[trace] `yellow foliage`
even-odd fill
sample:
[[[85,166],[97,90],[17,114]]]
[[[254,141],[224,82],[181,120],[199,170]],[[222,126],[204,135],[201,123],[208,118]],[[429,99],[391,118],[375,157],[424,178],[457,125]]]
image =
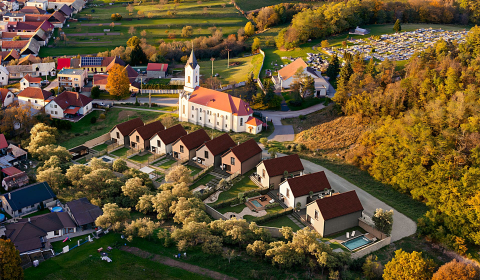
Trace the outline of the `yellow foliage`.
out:
[[[130,82],[127,76],[127,73],[124,67],[120,66],[119,64],[115,64],[110,70],[108,75],[106,88],[109,93],[113,96],[120,97],[125,95],[129,93]]]

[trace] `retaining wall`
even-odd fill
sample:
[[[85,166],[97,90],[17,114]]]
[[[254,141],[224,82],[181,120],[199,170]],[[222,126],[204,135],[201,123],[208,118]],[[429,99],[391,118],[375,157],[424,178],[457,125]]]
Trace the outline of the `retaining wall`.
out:
[[[228,219],[222,214],[216,210],[214,209],[210,206],[206,204],[205,205],[205,211],[211,216],[215,219],[219,219],[226,220]]]
[[[367,223],[361,218],[359,218],[359,225],[361,228],[375,236],[378,239],[382,239],[380,240],[387,238],[388,236]]]
[[[358,251],[351,254],[351,258],[353,259],[357,259],[367,255],[376,251],[384,247],[389,245],[391,242],[391,237],[388,237],[384,239],[377,242]]]
[[[108,133],[105,134],[98,137],[88,141],[83,144],[85,146],[89,148],[91,148],[97,145],[102,144],[106,141],[109,140],[110,140],[110,134]]]

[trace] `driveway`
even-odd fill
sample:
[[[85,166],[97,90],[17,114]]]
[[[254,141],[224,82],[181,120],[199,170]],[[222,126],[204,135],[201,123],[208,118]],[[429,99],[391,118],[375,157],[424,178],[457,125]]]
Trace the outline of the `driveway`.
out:
[[[44,90],[49,91],[52,89],[56,88],[57,86],[58,88],[59,82],[58,84],[58,79],[56,79],[52,81],[48,86],[44,88]]]
[[[271,140],[280,142],[284,142],[293,141],[295,136],[293,126],[289,125],[275,125],[275,127],[274,131],[268,138],[268,140]]]

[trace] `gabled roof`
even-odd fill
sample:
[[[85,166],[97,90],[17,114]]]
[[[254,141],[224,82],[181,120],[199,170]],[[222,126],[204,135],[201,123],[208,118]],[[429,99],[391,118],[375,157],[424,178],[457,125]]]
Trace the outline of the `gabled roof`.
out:
[[[16,96],[21,97],[23,97],[37,99],[47,100],[53,94],[49,91],[46,91],[36,87],[29,87],[25,89]]]
[[[113,57],[109,57],[105,58],[104,59],[102,62],[102,66],[107,66],[106,69],[106,71],[108,71],[116,64],[118,64],[122,66],[125,66],[125,62],[119,57],[115,57],[117,56]]]
[[[305,170],[304,169],[302,162],[297,154],[292,154],[292,155],[264,160],[263,163],[268,174],[271,177],[283,175],[285,170],[290,173],[301,171]]]
[[[59,106],[64,110],[68,108],[69,106],[84,107],[93,101],[94,100],[82,94],[75,92],[68,91],[64,91],[52,100]]]
[[[239,98],[231,96],[230,94],[209,89],[201,87],[197,87],[191,95],[189,101],[190,102],[206,106],[226,112],[232,113],[238,116],[246,116],[254,113],[253,112],[248,103]]]
[[[189,58],[186,64],[187,65],[185,66],[190,65],[194,70],[198,64],[195,56],[193,48],[192,49],[192,50]]]
[[[27,155],[27,152],[21,148],[13,144],[9,144],[9,146],[7,148],[7,153],[10,153],[14,158],[18,158],[22,156]]]
[[[41,83],[42,79],[41,77],[33,77],[29,74],[28,74],[22,78],[26,80],[30,83]]]
[[[31,54],[28,55],[24,57],[19,60],[18,65],[34,63],[38,60],[37,57]],[[41,78],[37,78],[41,81],[42,80]],[[27,75],[29,76],[32,78],[34,78],[30,76],[31,75]],[[29,82],[31,82],[30,80]]]
[[[325,197],[322,199],[318,199],[314,202],[317,204],[321,214],[324,220],[328,220],[356,212],[363,211],[364,209],[357,195],[355,189],[347,192]]]
[[[46,20],[37,28],[40,28],[44,30],[46,32],[52,31],[54,29],[54,25],[47,20]]]
[[[246,124],[248,124],[254,126],[258,126],[263,124],[264,123],[260,120],[252,116],[250,116],[247,121]]]
[[[25,22],[42,22],[49,19],[51,16],[51,14],[27,14],[29,15],[25,15]]]
[[[2,60],[6,60],[19,59],[20,57],[20,56],[17,50],[14,49],[10,51],[2,51]]]
[[[7,174],[5,175],[10,176],[24,172],[14,167],[7,167],[9,168],[5,168],[1,169],[1,172]]]
[[[166,72],[168,68],[168,64],[162,63],[148,63],[147,68],[147,72],[150,71],[159,71]]]
[[[64,68],[70,68],[71,64],[69,63],[71,63],[71,59],[69,58],[58,58],[57,65],[57,70],[62,70]]]
[[[33,38],[29,38],[31,39],[27,41],[29,42],[21,49],[20,54],[23,55],[25,54],[27,50],[31,51],[33,53],[38,54],[39,50],[40,52],[40,47],[41,47],[39,42],[35,39]]]
[[[6,184],[11,186],[12,185],[20,183],[25,184],[27,184],[29,180],[29,179],[28,175],[24,172],[22,170],[22,172],[12,175],[6,177],[2,179]]]
[[[73,9],[68,6],[69,5],[64,4],[58,11],[62,13],[66,16],[71,16],[73,12]]]
[[[54,21],[55,22],[65,23],[66,20],[64,15],[58,11],[55,11],[51,16],[49,19],[50,22]]]
[[[135,78],[139,76],[138,72],[133,69],[130,65],[127,65],[125,68],[125,69],[127,73],[127,77],[131,78]]]
[[[182,141],[182,142],[188,150],[192,150],[195,149],[206,142],[210,140],[210,138],[203,128],[195,131],[181,137],[174,143],[177,143],[178,141]]]
[[[302,58],[298,58],[293,62],[287,65],[278,71],[278,73],[280,76],[282,80],[286,80],[295,75],[299,68],[301,68],[303,69],[307,67],[307,65]]]
[[[18,36],[23,40],[27,40],[33,36],[33,34],[23,34],[21,35],[17,33],[19,32],[2,32],[1,34],[1,38],[4,39],[13,39],[13,38]]]
[[[24,48],[28,43],[30,41],[24,40],[20,40],[18,41],[2,41],[1,44],[2,48],[5,49],[11,49],[20,50]]]
[[[106,85],[108,81],[108,75],[106,74],[94,74],[93,79],[93,84],[94,86],[101,85]]]
[[[198,150],[204,146],[206,146],[208,150],[212,153],[213,156],[220,155],[224,153],[234,146],[236,146],[236,144],[229,135],[230,134],[226,133],[213,139],[206,142],[198,148],[196,149]]]
[[[157,134],[162,141],[165,145],[166,145],[170,144],[176,141],[181,137],[185,135],[187,135],[187,133],[183,127],[182,125],[178,124],[162,131],[157,132],[156,134],[151,137],[153,138]]]
[[[0,149],[3,149],[8,147],[8,144],[4,135],[5,134],[0,134]]]
[[[37,7],[31,6],[25,6],[19,11],[25,14],[45,14],[46,12],[46,11]]]
[[[91,204],[87,198],[80,198],[80,199],[68,202],[66,204],[70,210],[70,212],[78,225],[80,226],[92,223],[101,215],[104,213],[101,208],[95,205]]]
[[[247,141],[236,146],[232,148],[226,153],[221,157],[227,156],[226,155],[230,152],[232,152],[240,162],[243,162],[262,152],[262,150],[258,145],[254,139],[251,139]]]
[[[324,171],[308,174],[301,176],[287,179],[288,185],[289,185],[294,197],[300,197],[309,194],[311,190],[314,194],[325,190],[326,189],[331,189],[330,185]]]
[[[34,184],[15,190],[3,195],[5,199],[9,204],[13,211],[16,211],[23,208],[55,197],[55,195],[47,183],[48,182],[42,182]]]
[[[164,130],[165,128],[161,122],[159,121],[154,121],[154,122],[138,127],[132,131],[129,135],[131,135],[136,131],[144,141],[148,140],[155,134],[160,131]]]
[[[7,96],[10,92],[8,89],[2,88],[0,90],[0,108],[3,105],[5,100]]]
[[[141,118],[134,118],[134,119],[118,124],[111,129],[110,132],[114,130],[116,128],[118,128],[120,132],[123,136],[128,136],[134,130],[139,127],[144,126],[144,124]]]
[[[11,25],[15,26],[15,31],[28,31],[32,32],[43,25],[43,22],[29,21],[31,22],[9,22],[9,25]],[[44,23],[46,21],[45,19]]]

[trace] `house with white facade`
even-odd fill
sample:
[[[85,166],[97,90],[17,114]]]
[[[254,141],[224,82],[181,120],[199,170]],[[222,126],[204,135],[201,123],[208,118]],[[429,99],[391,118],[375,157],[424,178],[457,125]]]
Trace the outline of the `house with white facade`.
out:
[[[25,75],[20,81],[20,89],[23,90],[29,87],[34,87],[41,88],[42,77],[33,77],[29,74]]]
[[[46,91],[40,88],[36,87],[30,87],[26,88],[17,95],[18,100],[19,104],[24,105],[30,105],[34,108],[38,110],[39,110],[44,107],[49,103],[49,99],[52,95],[51,91]]]
[[[79,120],[92,111],[93,107],[92,102],[94,100],[82,94],[75,92],[68,91],[64,91],[52,100],[49,103],[45,108],[45,113],[49,115],[53,118],[70,120],[73,121],[77,121]]]
[[[55,62],[50,62],[48,63],[36,63],[29,65],[18,65],[6,66],[9,73],[9,78],[14,79],[20,79],[29,74],[33,77],[37,77],[56,76],[56,71]]]
[[[130,146],[130,138],[129,136],[131,132],[132,132],[139,127],[144,126],[144,122],[139,118],[135,118],[133,119],[119,124],[113,127],[110,131],[110,137],[112,141],[113,142],[118,144],[119,145],[123,145]]]
[[[47,182],[40,182],[21,188],[15,190],[8,193],[4,194],[0,197],[2,204],[3,210],[12,217],[19,217],[38,210],[40,208],[42,209],[49,206],[56,205],[56,196],[51,189]]]
[[[292,178],[289,178],[281,183],[279,187],[280,199],[289,207],[296,208],[298,205],[300,209],[305,208],[308,203],[324,196],[332,193],[332,189],[326,176],[324,171],[318,172]]]
[[[161,154],[172,154],[172,147],[173,143],[188,133],[185,130],[182,125],[178,124],[164,130],[160,131],[153,135],[150,139],[150,149],[152,153]]]
[[[8,106],[13,103],[14,99],[14,94],[7,89],[3,88],[1,89],[0,90],[0,109]]]
[[[0,85],[2,85],[3,86],[8,84],[9,76],[9,72],[5,66],[1,65],[0,66]]]
[[[179,120],[192,123],[222,131],[244,132],[257,133],[257,130],[248,131],[246,123],[253,117],[253,112],[248,103],[239,98],[231,96],[227,93],[217,91],[205,88],[199,86],[200,67],[192,50],[190,57],[185,66],[185,85],[183,93],[179,93]]]
[[[46,0],[30,0],[24,4],[28,7],[36,7],[46,11],[48,8],[48,1]]]

